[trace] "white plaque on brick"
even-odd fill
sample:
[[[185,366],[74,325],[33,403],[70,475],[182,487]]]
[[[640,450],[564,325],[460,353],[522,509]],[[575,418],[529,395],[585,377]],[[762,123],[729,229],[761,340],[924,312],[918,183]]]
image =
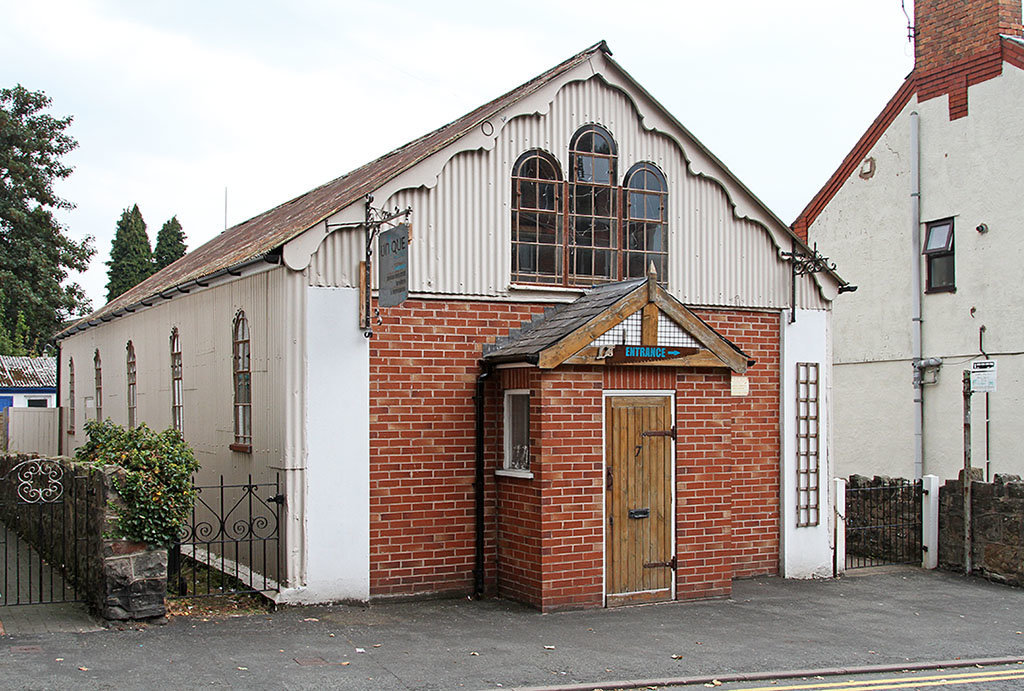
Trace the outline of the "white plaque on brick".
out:
[[[748,377],[733,374],[731,378],[731,396],[737,396],[744,397],[749,395],[749,381]]]

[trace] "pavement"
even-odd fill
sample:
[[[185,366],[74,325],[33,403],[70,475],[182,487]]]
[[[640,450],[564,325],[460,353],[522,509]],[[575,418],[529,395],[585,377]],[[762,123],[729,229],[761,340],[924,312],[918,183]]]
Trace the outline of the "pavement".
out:
[[[154,686],[197,687],[395,689],[482,689],[524,687],[637,685],[651,679],[695,678],[867,666],[900,667],[933,662],[999,657],[1024,659],[1024,590],[957,575],[899,567],[855,573],[837,580],[793,581],[767,577],[736,582],[731,599],[546,614],[503,600],[444,600],[285,608],[269,614],[218,618],[175,617],[165,625],[85,633],[19,633],[11,627],[0,641],[0,688],[148,688]]]

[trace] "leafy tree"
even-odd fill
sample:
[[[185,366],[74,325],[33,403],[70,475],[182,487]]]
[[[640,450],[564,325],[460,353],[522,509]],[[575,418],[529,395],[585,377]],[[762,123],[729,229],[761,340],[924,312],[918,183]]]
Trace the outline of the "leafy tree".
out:
[[[124,210],[118,223],[111,247],[110,258],[106,263],[108,267],[107,301],[109,302],[147,278],[153,273],[152,254],[144,220],[137,204],[130,209]]]
[[[156,243],[153,254],[154,271],[158,271],[172,263],[181,257],[186,253],[185,235],[180,224],[175,215],[162,226],[156,237]]]
[[[71,125],[72,117],[56,118],[45,112],[52,100],[42,92],[34,92],[18,85],[0,90],[0,286],[4,290],[0,304],[0,325],[7,338],[0,340],[0,352],[14,338],[20,313],[25,323],[25,345],[47,344],[66,318],[86,313],[91,306],[79,284],[66,282],[70,270],[85,271],[93,252],[91,236],[77,242],[68,237],[54,215],[55,210],[73,208],[73,204],[59,197],[54,190],[54,183],[69,176],[72,171],[61,159],[78,145],[65,130]]]

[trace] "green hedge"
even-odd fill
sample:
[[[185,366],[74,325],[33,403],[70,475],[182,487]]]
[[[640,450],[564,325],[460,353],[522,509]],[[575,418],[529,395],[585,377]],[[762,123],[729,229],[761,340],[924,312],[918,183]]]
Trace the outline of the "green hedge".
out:
[[[76,453],[77,460],[102,466],[115,465],[124,469],[123,479],[115,478],[113,484],[125,504],[118,512],[118,537],[158,545],[170,545],[176,542],[191,511],[195,498],[191,477],[199,467],[192,450],[177,431],[170,429],[157,433],[143,424],[129,430],[108,420],[87,422],[85,428],[89,439]]]

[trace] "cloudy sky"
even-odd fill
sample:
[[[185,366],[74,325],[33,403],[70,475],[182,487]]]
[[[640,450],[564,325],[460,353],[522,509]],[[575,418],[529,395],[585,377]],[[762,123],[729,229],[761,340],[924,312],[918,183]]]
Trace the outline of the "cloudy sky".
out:
[[[471,110],[600,40],[607,40],[617,60],[785,221],[790,222],[817,191],[912,68],[913,56],[900,0],[775,0],[605,2],[520,1],[508,3],[315,0],[180,0],[158,3],[133,0],[0,1],[0,87],[19,83],[53,97],[52,114],[74,116],[71,132],[80,146],[69,158],[76,171],[58,190],[78,207],[62,216],[71,236],[95,236],[97,253],[88,272],[77,278],[97,307],[104,303],[107,259],[116,221],[124,208],[139,204],[153,241],[162,222],[177,214],[192,249],[222,230],[226,221],[231,226],[339,175]]]

